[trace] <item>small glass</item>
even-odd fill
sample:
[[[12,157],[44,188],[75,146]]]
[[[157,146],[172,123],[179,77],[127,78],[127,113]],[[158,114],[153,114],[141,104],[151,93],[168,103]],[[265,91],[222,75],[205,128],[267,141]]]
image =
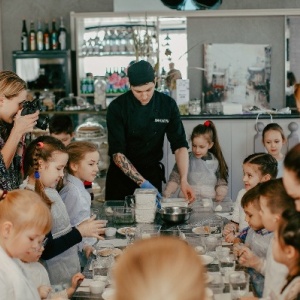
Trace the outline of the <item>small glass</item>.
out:
[[[221,274],[225,276],[225,278],[228,278],[228,275],[235,270],[236,261],[235,260],[235,256],[232,254],[222,254],[224,255],[219,254],[218,260],[219,262],[219,266]]]
[[[210,236],[204,237],[205,245],[206,243],[207,252],[213,252],[215,251],[217,246],[221,246],[221,239],[213,235],[208,235]]]
[[[95,208],[91,208],[90,213],[90,215],[91,217],[95,215],[97,220],[98,218],[99,220],[99,209]]]
[[[207,275],[212,277],[212,280],[208,283],[208,287],[211,288],[214,294],[222,294],[225,286],[222,274],[219,272],[211,272]]]
[[[201,112],[201,103],[200,99],[193,99],[189,101],[189,114],[192,115],[199,115]]]
[[[209,224],[210,228],[210,232],[211,234],[216,236],[217,237],[222,237],[223,225],[223,220],[219,219],[217,221],[217,219],[215,220],[210,220]]]
[[[138,228],[128,227],[125,231],[126,238],[127,240],[127,244],[129,245],[134,243],[139,237],[139,232]]]
[[[237,300],[244,296],[248,293],[249,289],[249,274],[248,274],[243,271],[236,271],[229,274],[229,280],[231,299],[233,300]]]
[[[230,253],[230,249],[227,247],[217,246],[216,249],[216,255],[219,260],[221,257],[228,256]]]

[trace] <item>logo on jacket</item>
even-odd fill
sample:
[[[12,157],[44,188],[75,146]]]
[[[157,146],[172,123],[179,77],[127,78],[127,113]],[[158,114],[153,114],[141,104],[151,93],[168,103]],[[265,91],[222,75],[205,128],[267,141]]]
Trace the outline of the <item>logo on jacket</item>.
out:
[[[167,119],[155,119],[155,121],[153,122],[160,123],[169,123],[169,120]]]

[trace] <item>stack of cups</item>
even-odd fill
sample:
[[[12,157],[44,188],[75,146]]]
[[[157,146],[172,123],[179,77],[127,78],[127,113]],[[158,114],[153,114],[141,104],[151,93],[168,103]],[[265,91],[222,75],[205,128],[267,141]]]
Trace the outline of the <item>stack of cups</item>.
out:
[[[135,197],[135,216],[136,222],[141,223],[153,223],[155,218],[156,210],[156,200],[157,190],[155,189],[142,189],[138,188],[140,189],[136,189],[134,193]]]

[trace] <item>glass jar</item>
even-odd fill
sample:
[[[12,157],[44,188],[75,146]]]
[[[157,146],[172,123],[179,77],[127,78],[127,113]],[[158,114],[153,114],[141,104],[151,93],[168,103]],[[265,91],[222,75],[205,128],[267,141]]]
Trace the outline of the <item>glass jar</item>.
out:
[[[41,99],[43,107],[47,108],[45,109],[49,111],[50,111],[54,110],[55,104],[55,96],[53,92],[47,89],[43,89],[45,90],[41,93]]]
[[[94,85],[94,102],[95,106],[101,107],[101,109],[106,109],[106,79],[105,81],[104,77],[98,76],[95,78]]]

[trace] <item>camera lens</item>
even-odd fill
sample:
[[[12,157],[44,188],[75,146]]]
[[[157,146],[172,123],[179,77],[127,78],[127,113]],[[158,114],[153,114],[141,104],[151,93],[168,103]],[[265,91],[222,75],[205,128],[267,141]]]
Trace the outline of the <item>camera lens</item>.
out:
[[[40,115],[37,121],[36,127],[42,129],[42,130],[46,130],[48,126],[49,121],[49,117],[47,116]]]

